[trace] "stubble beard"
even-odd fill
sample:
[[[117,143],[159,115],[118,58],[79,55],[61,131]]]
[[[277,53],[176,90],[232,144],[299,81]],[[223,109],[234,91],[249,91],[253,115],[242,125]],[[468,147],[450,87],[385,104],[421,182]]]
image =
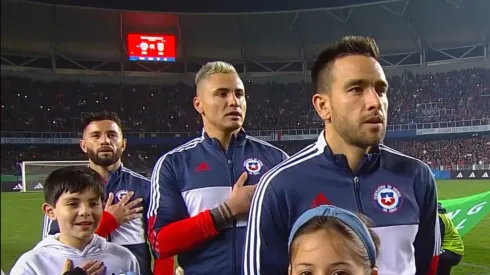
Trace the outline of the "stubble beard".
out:
[[[122,155],[122,149],[118,148],[112,155],[111,157],[107,157],[105,158],[99,157],[98,153],[93,150],[89,149],[87,149],[87,153],[88,159],[92,161],[95,165],[103,167],[107,167],[112,165],[119,161]]]
[[[341,117],[337,116],[337,119],[332,121],[332,125],[335,130],[344,141],[345,143],[356,147],[365,149],[366,148],[379,145],[383,140],[385,136],[386,130],[385,124],[380,133],[373,134],[361,129],[363,124],[359,124],[345,117]]]

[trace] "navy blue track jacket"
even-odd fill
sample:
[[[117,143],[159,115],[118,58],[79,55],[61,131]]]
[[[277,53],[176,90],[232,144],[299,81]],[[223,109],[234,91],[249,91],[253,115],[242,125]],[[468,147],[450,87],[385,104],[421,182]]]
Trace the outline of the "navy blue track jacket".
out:
[[[381,243],[377,266],[381,275],[420,275],[435,274],[440,246],[440,234],[437,215],[437,194],[435,182],[429,167],[419,160],[409,157],[383,145],[364,157],[357,171],[352,172],[344,155],[333,155],[327,146],[323,131],[317,141],[275,167],[262,177],[253,199],[249,217],[244,256],[244,275],[280,275],[287,274],[288,266],[288,237],[294,223],[299,216],[308,209],[323,204],[329,204],[366,215],[374,222],[374,231],[379,235]]]
[[[202,212],[219,206],[229,198],[234,184],[244,171],[248,172],[248,178],[245,185],[258,183],[261,175],[288,157],[283,151],[264,141],[249,136],[242,130],[232,140],[227,151],[222,149],[217,139],[211,138],[205,133],[201,136],[186,143],[162,156],[158,161],[153,172],[149,220],[154,221],[154,230],[157,235],[159,230],[167,225],[196,215]],[[242,272],[243,247],[245,239],[247,219],[237,220],[234,226],[222,230],[218,235],[199,246],[192,251],[178,255],[178,263],[184,270],[186,275],[201,275],[217,274],[238,275]],[[164,242],[158,246],[165,246]]]
[[[136,257],[139,263],[142,275],[152,275],[151,264],[151,254],[147,240],[147,220],[145,215],[140,219],[136,219],[121,225],[109,235],[108,240],[113,243],[121,245],[129,249]],[[144,208],[143,213],[147,213],[150,199],[150,181],[143,176],[125,167],[121,164],[120,168],[113,172],[109,173],[108,181],[105,185],[105,190],[106,196],[112,192],[115,199],[114,203],[117,203],[126,194],[132,191],[135,193],[131,200],[140,198],[144,199],[141,204]],[[45,216],[44,218],[42,238],[44,238],[48,235],[59,233],[59,228],[57,222],[52,220]]]

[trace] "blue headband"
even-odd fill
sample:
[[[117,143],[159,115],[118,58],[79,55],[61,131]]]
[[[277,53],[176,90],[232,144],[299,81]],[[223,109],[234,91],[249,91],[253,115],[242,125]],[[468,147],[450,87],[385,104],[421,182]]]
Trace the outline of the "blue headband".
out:
[[[294,237],[299,229],[310,220],[315,217],[334,217],[341,221],[355,232],[359,237],[365,246],[370,260],[371,268],[375,268],[376,258],[376,250],[374,242],[365,224],[353,213],[343,209],[334,206],[328,205],[321,205],[321,206],[311,209],[305,212],[298,218],[294,224],[289,236],[288,246],[290,250],[291,244]]]

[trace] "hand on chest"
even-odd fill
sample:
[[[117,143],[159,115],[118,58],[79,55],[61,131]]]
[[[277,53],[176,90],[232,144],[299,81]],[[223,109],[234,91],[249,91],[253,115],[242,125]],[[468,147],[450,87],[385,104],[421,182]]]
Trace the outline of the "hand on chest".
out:
[[[54,254],[50,255],[50,257],[44,259],[46,262],[41,265],[44,269],[41,274],[62,274],[62,270],[64,267],[66,259],[70,259],[72,262],[72,269],[77,267],[81,267],[91,261],[95,261],[95,260],[103,262],[105,269],[105,273],[102,275],[112,275],[113,273],[118,274],[122,272],[126,272],[128,270],[124,270],[126,265],[123,260],[114,255],[97,255],[82,257],[71,257],[60,253],[56,255]],[[58,272],[54,272],[54,270],[58,270]]]
[[[140,198],[144,200],[146,200],[147,195],[144,194],[141,190],[130,185],[128,184],[121,183],[110,186],[106,186],[106,199],[107,201],[107,196],[109,193],[113,193],[114,197],[112,204],[116,204],[123,200],[125,196],[133,194],[128,202],[130,202]]]
[[[258,183],[261,176],[269,170],[271,166],[264,158],[258,157],[244,157],[240,158],[236,157],[231,159],[211,158],[193,161],[190,167],[186,167],[186,172],[182,175],[183,179],[179,182],[181,190],[189,190],[201,188],[218,187],[232,187],[243,172],[247,172],[248,177],[246,185],[252,185]]]
[[[254,185],[258,183],[261,177],[271,166],[265,159],[257,157],[245,157],[243,158],[234,158],[231,160],[218,158],[200,159],[191,164],[182,175],[182,178],[178,182],[180,190],[190,216],[193,216],[206,209],[211,209],[220,205],[230,197],[233,188],[242,173],[245,172],[249,175],[244,185]]]

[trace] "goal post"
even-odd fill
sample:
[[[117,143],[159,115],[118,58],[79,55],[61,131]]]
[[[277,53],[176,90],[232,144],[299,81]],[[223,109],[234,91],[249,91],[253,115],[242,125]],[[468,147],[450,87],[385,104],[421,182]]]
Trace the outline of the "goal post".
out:
[[[88,166],[89,162],[88,160],[82,160],[80,161],[26,161],[22,162],[21,168],[22,184],[22,192],[39,192],[43,191],[43,187],[44,181],[49,174],[55,170],[63,167],[72,166]]]

